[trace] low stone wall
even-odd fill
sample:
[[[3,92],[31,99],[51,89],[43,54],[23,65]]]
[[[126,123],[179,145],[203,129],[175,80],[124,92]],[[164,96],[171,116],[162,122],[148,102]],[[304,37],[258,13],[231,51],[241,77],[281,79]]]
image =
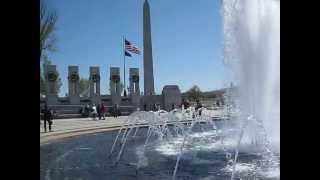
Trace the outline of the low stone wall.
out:
[[[48,109],[49,108],[53,109],[56,113],[54,118],[56,119],[75,118],[79,118],[84,117],[81,112],[81,111],[83,107],[82,105],[48,105]],[[120,114],[121,115],[129,115],[133,112],[137,110],[137,107],[133,106],[119,106]],[[113,106],[105,106],[106,108],[106,116],[111,116],[111,114]],[[40,109],[42,109],[44,108],[44,104],[40,104]],[[40,114],[40,118],[43,119],[43,116],[41,112]]]
[[[147,96],[142,96],[140,99],[140,110],[145,110],[147,111],[154,110],[154,104],[157,104],[161,106],[161,108],[162,110],[164,105],[163,102],[163,96],[161,95],[151,95]]]

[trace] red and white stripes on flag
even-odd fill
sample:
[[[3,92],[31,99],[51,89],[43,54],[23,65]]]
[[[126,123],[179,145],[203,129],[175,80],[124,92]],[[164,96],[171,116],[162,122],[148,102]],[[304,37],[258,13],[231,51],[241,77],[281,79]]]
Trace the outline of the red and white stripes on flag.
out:
[[[133,53],[138,54],[140,54],[140,50],[127,40],[125,38],[125,50],[126,50]]]

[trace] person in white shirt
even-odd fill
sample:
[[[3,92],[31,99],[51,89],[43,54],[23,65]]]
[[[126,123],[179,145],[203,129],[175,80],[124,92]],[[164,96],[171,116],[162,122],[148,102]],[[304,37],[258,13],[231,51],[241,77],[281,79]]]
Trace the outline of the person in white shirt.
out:
[[[96,120],[97,110],[95,104],[93,104],[92,109],[92,116],[93,120]]]

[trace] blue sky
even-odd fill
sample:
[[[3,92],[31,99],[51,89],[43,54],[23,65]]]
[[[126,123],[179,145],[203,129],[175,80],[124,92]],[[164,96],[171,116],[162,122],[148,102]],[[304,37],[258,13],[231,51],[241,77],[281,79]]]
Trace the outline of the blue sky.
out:
[[[149,0],[151,11],[151,25],[152,35],[155,87],[156,93],[161,93],[163,85],[178,84],[182,92],[185,91],[194,85],[198,85],[203,91],[219,89],[223,87],[226,74],[222,61],[222,43],[223,39],[222,28],[222,21],[220,11],[221,2],[218,0]],[[83,0],[46,0],[48,8],[57,10],[58,18],[56,35],[58,40],[57,45],[58,51],[50,54],[50,59],[57,67],[63,81],[63,86],[60,94],[63,95],[68,91],[67,78],[68,65],[78,65],[81,77],[89,77],[89,66],[100,66],[101,80],[101,94],[109,94],[109,66],[117,66],[121,68],[121,77],[123,80],[123,68],[122,37],[124,36],[141,49],[143,48],[143,13],[142,9],[144,0],[97,0],[93,1]],[[126,78],[130,67],[139,67],[141,79],[140,82],[141,91],[143,91],[143,55],[135,55],[126,59]]]

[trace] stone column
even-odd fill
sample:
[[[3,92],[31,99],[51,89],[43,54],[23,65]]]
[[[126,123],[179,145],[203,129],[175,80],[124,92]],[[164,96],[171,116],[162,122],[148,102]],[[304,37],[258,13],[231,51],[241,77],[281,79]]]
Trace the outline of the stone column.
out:
[[[44,70],[45,72],[46,88],[47,92],[46,97],[46,101],[48,104],[49,105],[54,105],[58,104],[58,95],[56,89],[56,84],[58,76],[57,76],[58,74],[56,70],[56,65],[47,65]]]
[[[99,67],[90,67],[89,87],[89,95],[93,103],[99,103],[100,101],[100,74]]]
[[[68,80],[69,92],[68,92],[70,104],[76,105],[80,104],[80,95],[79,78],[79,71],[78,66],[69,66],[68,69]]]
[[[139,79],[139,69],[137,68],[130,68],[129,71],[129,78],[130,82],[129,91],[130,91],[129,93],[131,100],[132,104],[138,107],[139,107],[140,103],[140,96]]]
[[[121,98],[121,94],[120,77],[120,68],[118,67],[110,67],[110,95],[111,93],[112,104],[116,104],[120,105]]]
[[[164,109],[167,111],[171,111],[173,105],[177,108],[181,103],[181,93],[178,86],[176,85],[168,85],[164,87],[162,92]]]

